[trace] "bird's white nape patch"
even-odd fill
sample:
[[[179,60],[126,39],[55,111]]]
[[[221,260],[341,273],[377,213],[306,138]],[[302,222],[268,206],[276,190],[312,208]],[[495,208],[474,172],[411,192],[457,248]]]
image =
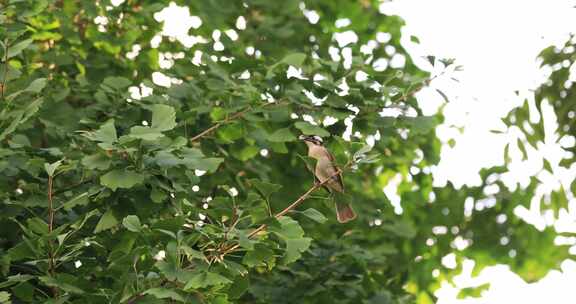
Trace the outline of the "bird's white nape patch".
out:
[[[323,142],[322,138],[316,135],[315,136],[314,134],[313,139],[321,143],[323,143]]]

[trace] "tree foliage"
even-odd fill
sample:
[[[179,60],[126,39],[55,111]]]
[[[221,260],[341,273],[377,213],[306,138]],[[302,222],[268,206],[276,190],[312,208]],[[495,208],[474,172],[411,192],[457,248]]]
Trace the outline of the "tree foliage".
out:
[[[174,9],[184,2],[126,0],[116,7],[107,1],[1,1],[0,21],[2,46],[0,122],[0,283],[0,302],[99,303],[360,303],[431,303],[440,278],[448,278],[456,271],[441,266],[440,259],[454,250],[454,238],[465,238],[474,245],[458,252],[458,258],[471,257],[488,264],[500,261],[511,264],[528,278],[539,277],[566,254],[549,245],[554,235],[540,232],[512,216],[513,207],[532,193],[500,191],[492,208],[464,216],[464,201],[486,199],[481,189],[433,188],[429,168],[439,160],[440,145],[433,128],[442,121],[441,115],[423,116],[413,95],[430,81],[430,76],[417,68],[400,44],[402,19],[378,14],[378,1],[194,1],[181,8],[195,16],[189,30],[178,34],[162,28],[170,21],[162,17],[166,7]],[[304,145],[296,141],[299,134],[322,135],[344,171],[346,188],[360,219],[345,225],[337,224],[327,194],[313,181]],[[403,213],[396,214],[382,188],[395,181]],[[509,247],[498,247],[495,237],[514,232]],[[511,219],[503,225],[485,224],[502,212]],[[397,109],[399,116],[378,116],[381,109]],[[347,44],[336,38],[346,31],[352,39]],[[363,144],[367,136],[375,140],[373,148]],[[438,225],[447,229],[447,233],[433,233]],[[508,255],[510,246],[516,248],[516,259]],[[433,269],[443,269],[439,278],[432,276]],[[546,254],[528,249],[548,247]]]

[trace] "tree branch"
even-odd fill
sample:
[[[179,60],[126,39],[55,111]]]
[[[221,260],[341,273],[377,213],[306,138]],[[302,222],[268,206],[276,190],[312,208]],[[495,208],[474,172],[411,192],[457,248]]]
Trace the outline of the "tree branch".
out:
[[[4,70],[2,82],[0,85],[0,94],[2,99],[4,99],[5,92],[6,88],[8,68],[8,53],[9,45],[8,38],[6,38],[4,42],[4,50],[5,54],[4,65]]]
[[[252,110],[252,109],[253,108],[249,107],[237,113],[236,113],[222,121],[215,124],[209,128],[196,135],[190,139],[190,142],[193,142],[201,138],[222,126],[228,123],[241,117],[248,112]]]
[[[342,173],[343,169],[338,168],[338,169],[335,173],[325,180],[319,183],[317,183],[309,189],[304,193],[297,199],[287,207],[281,211],[277,213],[274,217],[278,219],[297,207],[299,205],[305,201],[310,195],[312,193],[316,190],[322,187],[327,183],[334,177]],[[247,238],[252,238],[258,233],[263,230],[266,229],[267,225],[263,224],[248,234]],[[236,244],[223,251],[221,255],[222,257],[227,254],[232,252],[241,246],[238,244]],[[346,169],[352,164],[349,162],[343,167]]]
[[[48,179],[48,231],[50,235],[53,231],[54,214],[53,195],[53,176],[49,174]],[[48,239],[48,272],[52,278],[55,276],[55,260],[54,245],[52,239]],[[58,298],[59,294],[57,287],[53,287],[52,292],[54,297]]]
[[[233,121],[240,118],[247,113],[255,109],[257,109],[250,106],[247,107],[247,108],[232,115],[228,117],[224,120],[213,125],[207,129],[194,136],[190,139],[190,142],[194,142],[212,132],[220,127]],[[258,108],[263,108],[274,105],[274,106],[281,105],[283,100],[279,100],[277,101],[272,103],[268,103]]]

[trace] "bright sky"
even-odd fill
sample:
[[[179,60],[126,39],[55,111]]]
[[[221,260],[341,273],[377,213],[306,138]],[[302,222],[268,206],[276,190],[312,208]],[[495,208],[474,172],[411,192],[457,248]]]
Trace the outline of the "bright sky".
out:
[[[442,58],[455,58],[457,63],[464,66],[464,70],[454,75],[460,82],[451,81],[446,78],[435,81],[432,87],[442,89],[452,100],[445,109],[446,123],[438,129],[438,135],[445,142],[452,138],[457,142],[453,149],[445,145],[439,165],[433,171],[436,186],[441,186],[448,180],[457,185],[477,185],[481,182],[478,173],[481,168],[502,164],[504,145],[523,136],[512,130],[503,135],[495,135],[489,130],[506,130],[500,119],[526,98],[532,98],[530,90],[536,88],[546,77],[547,71],[540,69],[536,59],[539,52],[550,45],[562,45],[569,37],[570,32],[576,33],[576,17],[573,1],[561,0],[399,0],[385,3],[381,6],[381,12],[391,15],[398,15],[405,19],[407,24],[403,33],[404,37],[417,36],[420,41],[419,45],[412,44],[404,38],[405,44],[414,59],[429,54]],[[465,271],[455,280],[456,286],[446,283],[436,293],[439,298],[438,304],[479,304],[522,303],[526,304],[547,302],[557,304],[574,303],[572,287],[576,281],[576,261],[564,261],[561,271],[552,271],[542,280],[533,284],[527,284],[504,265],[487,268],[477,278],[471,278],[469,272]],[[524,184],[529,176],[538,176],[542,184],[530,210],[519,207],[517,214],[539,228],[551,223],[572,231],[576,225],[576,201],[572,195],[571,208],[555,223],[538,212],[540,198],[561,185],[576,179],[576,165],[567,171],[554,165],[554,174],[539,173],[543,156],[557,164],[563,151],[551,140],[537,150],[529,151],[529,161],[514,160],[510,167],[512,172],[505,177],[507,186],[514,187],[516,183]],[[456,298],[459,288],[479,285],[488,282],[492,283],[490,289],[484,292],[482,298],[460,300]],[[423,108],[432,113],[439,104],[438,97],[432,88],[418,95]],[[547,127],[547,136],[554,140],[555,117],[548,107],[543,118]],[[465,268],[472,266],[474,261],[466,261]],[[452,126],[465,128],[462,133]],[[514,94],[515,89],[521,92],[519,97]],[[421,67],[426,68],[424,60]]]

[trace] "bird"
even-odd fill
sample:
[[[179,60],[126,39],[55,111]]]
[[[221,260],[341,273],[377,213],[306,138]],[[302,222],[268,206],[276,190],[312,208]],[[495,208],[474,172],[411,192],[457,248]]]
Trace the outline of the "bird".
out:
[[[338,223],[345,223],[355,219],[356,215],[350,204],[346,202],[343,195],[344,191],[344,186],[341,172],[337,174],[338,168],[335,163],[335,160],[326,147],[324,147],[322,137],[315,135],[302,135],[298,138],[305,142],[308,148],[308,157],[310,157],[317,160],[314,171],[315,181],[323,182],[330,178],[331,180],[326,182],[324,185],[325,189],[331,193],[334,199]]]

